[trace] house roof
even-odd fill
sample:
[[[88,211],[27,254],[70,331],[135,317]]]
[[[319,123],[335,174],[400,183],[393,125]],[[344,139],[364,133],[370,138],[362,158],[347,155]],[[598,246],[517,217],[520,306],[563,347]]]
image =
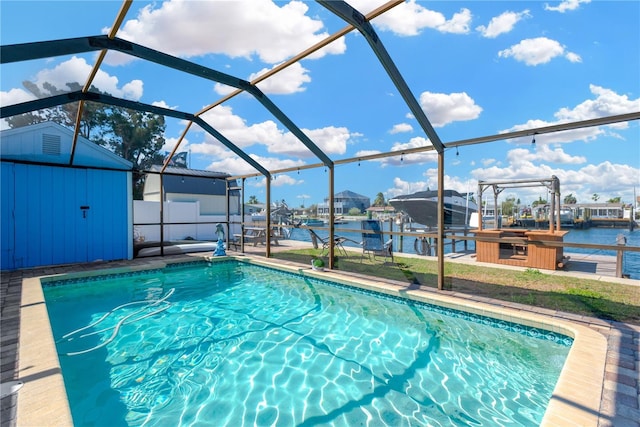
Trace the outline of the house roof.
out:
[[[358,194],[352,191],[346,190],[344,191],[334,194],[334,198],[347,199],[364,199],[369,200],[370,198],[366,196]]]
[[[228,173],[212,171],[201,170],[184,168],[174,167],[167,167],[165,170],[165,174],[171,174],[175,175],[199,177],[206,178],[227,178],[231,176]],[[150,169],[151,172],[161,172],[162,168],[162,165],[153,165]]]

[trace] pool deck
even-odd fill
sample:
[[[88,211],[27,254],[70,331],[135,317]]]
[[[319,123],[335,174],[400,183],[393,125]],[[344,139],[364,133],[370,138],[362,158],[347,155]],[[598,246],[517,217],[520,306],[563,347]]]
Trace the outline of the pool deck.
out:
[[[54,345],[48,328],[21,330],[20,325],[47,312],[38,295],[39,281],[37,277],[60,274],[89,272],[109,268],[140,269],[166,262],[181,261],[212,254],[208,252],[104,263],[100,262],[78,265],[38,268],[1,273],[0,310],[1,383],[20,380],[25,386],[17,392],[1,399],[0,427],[30,426],[43,419],[48,420],[48,425],[73,425],[68,410],[60,411],[60,406],[66,406],[66,396],[49,392],[62,385],[62,381],[57,359],[34,362],[28,357],[41,352],[40,347],[46,348]],[[606,357],[602,357],[603,368],[601,380],[596,384],[565,384],[552,401],[550,408],[554,404],[564,408],[564,415],[545,418],[546,425],[614,427],[640,427],[640,326],[570,314],[452,292],[443,291],[437,294],[468,307],[474,304],[488,305],[494,309],[520,313],[525,318],[546,317],[552,323],[575,325],[576,330],[587,330],[590,336],[606,346]],[[607,274],[598,274],[568,269],[551,273],[583,278],[596,278],[606,282],[640,285],[639,280],[619,279]],[[598,388],[599,409],[581,407],[575,403],[591,394],[594,387]],[[446,257],[452,262],[476,262],[467,254],[451,254]],[[592,366],[591,355],[581,353],[579,364]],[[381,283],[396,292],[407,284]],[[278,263],[300,268],[299,264],[283,262]],[[292,247],[285,244],[271,249],[276,250]],[[255,259],[265,258],[258,253]],[[247,254],[251,259],[256,255]],[[232,251],[228,255],[238,255]]]

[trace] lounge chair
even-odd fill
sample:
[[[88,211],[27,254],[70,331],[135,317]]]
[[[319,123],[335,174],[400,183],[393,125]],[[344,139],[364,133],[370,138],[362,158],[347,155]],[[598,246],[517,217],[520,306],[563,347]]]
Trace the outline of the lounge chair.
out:
[[[371,260],[371,256],[373,256],[374,261],[376,256],[383,256],[385,260],[388,256],[393,262],[393,250],[392,245],[393,241],[392,238],[385,241],[383,236],[381,224],[380,220],[364,220],[361,222],[362,234],[362,242],[363,252],[361,262],[365,255],[366,254]]]
[[[307,229],[310,235],[311,241],[314,249],[319,249],[322,243],[322,250],[321,255],[329,251],[330,241],[328,237],[324,238],[320,237],[313,229]],[[338,236],[334,236],[334,246],[343,252],[346,257],[347,253],[343,245],[346,241],[351,240],[344,237]]]

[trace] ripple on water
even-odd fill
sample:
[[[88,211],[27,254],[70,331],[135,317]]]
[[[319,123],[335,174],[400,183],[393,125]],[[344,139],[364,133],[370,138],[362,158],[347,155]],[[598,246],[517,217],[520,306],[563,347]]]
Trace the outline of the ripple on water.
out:
[[[150,279],[136,283],[134,295],[157,298],[166,294],[168,288],[175,287],[168,310],[121,327],[113,341],[96,353],[61,359],[64,373],[77,368],[78,388],[71,381],[68,387],[74,418],[96,424],[95,414],[134,426],[193,425],[408,425],[539,425],[569,348],[547,339],[544,333],[504,322],[495,323],[476,315],[462,315],[449,309],[431,310],[419,304],[400,303],[387,298],[377,298],[362,292],[345,292],[342,288],[262,268],[238,269],[229,265],[220,274],[194,269],[196,280],[190,281],[188,269],[164,274],[161,281]],[[109,285],[109,305],[81,315],[56,318],[56,308],[49,308],[56,337],[85,325],[131,297],[131,293]],[[100,366],[91,381],[80,377],[94,366]],[[118,317],[105,321],[101,328],[116,327]],[[93,338],[107,340],[113,330],[105,330]],[[58,300],[65,298],[60,285],[56,291]],[[101,302],[94,286],[92,302]],[[74,285],[76,302],[82,288]]]

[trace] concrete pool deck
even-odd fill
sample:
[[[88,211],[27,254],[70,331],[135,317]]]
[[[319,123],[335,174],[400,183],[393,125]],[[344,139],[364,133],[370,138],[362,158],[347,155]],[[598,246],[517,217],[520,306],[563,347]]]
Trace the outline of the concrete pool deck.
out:
[[[579,370],[589,376],[588,381],[560,381],[545,417],[545,425],[572,426],[629,426],[640,427],[640,326],[602,320],[455,293],[413,289],[407,291],[406,284],[376,280],[376,285],[390,293],[407,294],[418,299],[423,298],[482,312],[500,312],[509,318],[525,324],[542,322],[562,330],[569,330],[578,335],[576,341],[581,344],[571,359],[563,371]],[[32,269],[2,273],[1,311],[2,383],[18,379],[24,382],[24,387],[16,393],[2,399],[1,426],[72,425],[54,345],[51,335],[38,277],[59,274],[80,273],[106,269],[143,269],[160,265],[166,262],[180,262],[202,254],[197,254],[150,258],[127,261]],[[365,280],[354,275],[331,271],[321,274],[330,279]],[[311,271],[308,267],[278,260],[278,264]],[[263,257],[254,257],[258,260],[269,261]]]

